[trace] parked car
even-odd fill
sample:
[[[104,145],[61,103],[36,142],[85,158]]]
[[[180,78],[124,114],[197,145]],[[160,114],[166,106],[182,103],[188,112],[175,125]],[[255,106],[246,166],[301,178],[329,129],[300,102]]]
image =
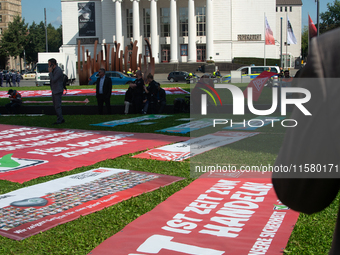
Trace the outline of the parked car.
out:
[[[122,85],[127,84],[136,80],[136,78],[132,77],[130,77],[118,71],[106,71],[105,74],[107,77],[111,78],[112,82],[112,85]],[[89,83],[87,84],[91,85],[95,84],[99,76],[97,71],[89,78]]]
[[[174,71],[169,73],[167,79],[171,82],[186,81],[186,79],[189,75],[189,73],[185,71]]]
[[[22,78],[26,80],[31,79],[33,79],[34,80],[36,76],[36,72],[32,71],[29,71],[25,73],[22,75]]]

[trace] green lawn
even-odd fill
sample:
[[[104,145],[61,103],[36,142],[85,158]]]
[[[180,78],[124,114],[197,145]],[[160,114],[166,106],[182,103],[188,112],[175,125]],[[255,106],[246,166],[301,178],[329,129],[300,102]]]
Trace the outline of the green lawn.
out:
[[[261,96],[258,101],[254,101],[254,104],[270,104],[272,101],[272,89],[270,88],[264,87]],[[62,100],[73,101],[83,101],[87,98],[90,102],[86,105],[97,105],[96,96],[64,96]],[[233,100],[230,91],[227,89],[215,89],[221,98],[222,104],[232,104]],[[162,87],[179,87],[190,92],[194,85],[195,84],[163,84]],[[15,89],[19,91],[26,90],[50,90],[50,86],[42,86],[40,87],[16,87]],[[124,96],[123,95],[119,96],[111,96],[111,105],[117,105],[124,104]],[[23,101],[51,101],[51,97],[30,97],[28,98],[23,98]],[[173,104],[174,98],[183,98],[187,95],[183,94],[177,94],[175,95],[167,95],[167,100],[168,104]],[[95,85],[87,85],[83,86],[68,86],[68,90],[76,89],[95,88]],[[242,83],[233,84],[237,86],[243,91],[247,88],[247,84]],[[127,85],[116,85],[112,87],[115,89],[127,89]],[[8,99],[4,98],[0,98],[0,105],[4,105],[8,103]],[[62,103],[65,105],[79,105],[81,104],[75,103]],[[52,103],[39,103],[39,105],[52,105]],[[3,86],[0,91],[6,91],[9,89]],[[34,103],[25,104],[23,105],[34,105]],[[212,102],[210,97],[207,99]]]
[[[88,98],[89,102],[87,105],[97,105],[97,101],[95,96],[64,96],[62,100],[73,101],[83,101]],[[40,87],[19,87],[11,88],[19,91],[32,90],[50,90],[50,86],[42,86]],[[111,105],[124,105],[124,95],[111,96]],[[24,98],[23,96],[23,101],[52,101],[51,97],[34,97]],[[161,87],[180,87],[190,92],[190,84],[165,84]],[[167,95],[167,100],[168,104],[173,104],[174,98],[185,98],[186,94],[177,94],[173,95]],[[84,86],[67,86],[68,90],[77,89],[81,89],[90,88],[95,89],[95,85],[88,85]],[[3,106],[10,101],[6,98],[0,98],[0,106]],[[115,85],[112,89],[127,89],[127,85]],[[63,105],[83,105],[80,103],[63,103]],[[9,88],[1,87],[0,91],[8,91]],[[48,105],[52,105],[52,103],[39,103],[38,105]],[[24,105],[37,105],[36,103],[24,103]]]
[[[0,180],[0,195],[20,188],[44,182],[64,176],[86,171],[98,167],[106,167],[119,168],[178,176],[186,178],[186,179],[148,193],[135,197],[73,221],[60,225],[49,230],[28,238],[22,241],[16,241],[0,236],[0,254],[86,254],[106,239],[121,230],[130,222],[149,211],[173,194],[190,184],[194,179],[190,178],[190,159],[183,162],[171,162],[132,158],[130,154],[96,163],[91,166],[78,168],[71,171],[45,177],[38,178],[22,184],[14,183]],[[224,156],[229,164],[246,165],[273,164],[280,148],[286,129],[277,124],[273,128],[269,126],[257,129],[258,135],[208,152],[204,154],[210,158]],[[334,227],[339,204],[339,196],[331,206],[322,212],[308,216],[309,215],[301,214],[285,250],[285,254],[327,254],[330,247]],[[125,115],[65,115],[66,123],[56,127],[51,124],[55,121],[55,116],[28,117],[24,116],[12,117],[4,117],[0,116],[1,124],[5,124],[60,128],[123,131],[131,132],[154,133],[156,130],[181,124],[177,119],[191,116],[188,114],[177,114],[167,118],[156,120],[157,124],[146,126],[141,126],[134,124],[119,126],[113,128],[92,126],[90,124],[125,118]],[[245,115],[245,119],[253,118],[253,115]],[[199,131],[191,135],[200,135]],[[231,115],[226,115],[225,118],[231,118]],[[133,117],[138,115],[128,115]]]

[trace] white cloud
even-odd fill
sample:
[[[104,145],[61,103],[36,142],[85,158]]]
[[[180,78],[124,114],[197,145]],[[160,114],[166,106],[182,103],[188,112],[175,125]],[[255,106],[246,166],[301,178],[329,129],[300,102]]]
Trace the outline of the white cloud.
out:
[[[52,25],[57,28],[61,25],[62,21],[61,16],[58,16],[55,20],[51,22]]]

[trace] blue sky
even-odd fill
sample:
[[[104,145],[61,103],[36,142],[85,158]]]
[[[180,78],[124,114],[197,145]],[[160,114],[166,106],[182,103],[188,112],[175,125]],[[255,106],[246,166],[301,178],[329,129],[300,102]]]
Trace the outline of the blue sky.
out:
[[[22,6],[22,17],[25,18],[25,22],[30,25],[34,20],[37,24],[44,20],[44,8],[46,8],[47,22],[52,24],[56,28],[61,25],[61,0],[21,0]],[[317,10],[317,6],[314,0],[302,0],[303,4],[302,9],[302,27],[307,26],[308,24],[308,13],[309,13],[314,23],[316,23]],[[333,4],[335,0],[320,0],[320,13],[327,11],[327,3]]]
[[[44,8],[46,8],[46,18],[47,24],[51,23],[54,27],[58,28],[61,24],[61,1],[59,0],[21,0],[22,8],[22,17],[25,18],[25,22],[31,25],[34,20],[38,25],[42,20],[44,23]]]

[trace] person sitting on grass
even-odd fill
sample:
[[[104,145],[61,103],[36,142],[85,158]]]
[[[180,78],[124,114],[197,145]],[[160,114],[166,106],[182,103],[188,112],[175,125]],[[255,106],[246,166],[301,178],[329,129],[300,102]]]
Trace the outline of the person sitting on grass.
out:
[[[166,94],[165,90],[161,88],[159,83],[158,82],[157,90],[156,94],[155,94],[157,106],[156,105],[156,110],[159,114],[163,113],[164,109],[166,105]]]
[[[15,90],[9,89],[11,90],[8,90],[9,97],[10,103],[6,104],[5,106],[8,112],[8,113],[13,114],[11,113],[16,113],[17,109],[20,108],[20,107],[22,103],[22,99],[20,93],[19,93]]]
[[[149,112],[153,114],[153,113],[157,113],[157,111],[155,108],[157,104],[156,95],[158,91],[158,89],[159,83],[155,81],[152,74],[150,72],[147,76],[147,81],[148,85],[149,86],[144,88],[146,97],[146,101],[144,106],[143,113],[146,114],[149,108]]]

